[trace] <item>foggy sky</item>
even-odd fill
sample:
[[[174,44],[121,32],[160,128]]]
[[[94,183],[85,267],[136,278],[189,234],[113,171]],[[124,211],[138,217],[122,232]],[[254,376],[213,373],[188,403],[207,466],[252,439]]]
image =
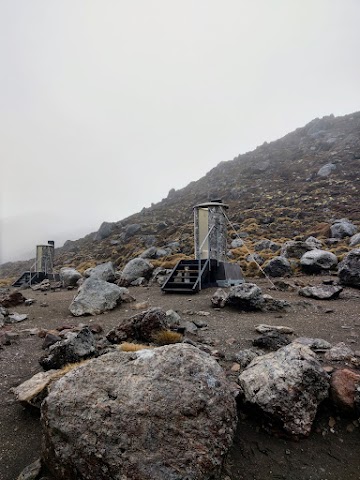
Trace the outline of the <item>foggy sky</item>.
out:
[[[0,157],[1,161],[0,212],[0,262],[34,256],[34,244],[53,239],[59,244],[68,238],[75,239],[97,229],[102,221],[117,221],[165,198],[171,188],[180,188],[202,176],[221,161],[230,159],[267,141],[274,140],[317,117],[330,114],[340,115],[360,110],[360,4],[359,0],[100,0],[0,0]]]

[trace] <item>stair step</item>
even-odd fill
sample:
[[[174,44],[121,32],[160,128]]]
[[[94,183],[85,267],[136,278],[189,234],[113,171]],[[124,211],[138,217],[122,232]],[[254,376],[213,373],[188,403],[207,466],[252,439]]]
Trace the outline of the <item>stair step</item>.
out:
[[[175,288],[172,288],[164,287],[162,290],[169,293],[195,293],[199,290],[195,289]]]
[[[189,288],[192,288],[195,284],[197,282],[168,282],[166,285],[166,287],[175,287],[184,288],[185,286],[189,286]]]

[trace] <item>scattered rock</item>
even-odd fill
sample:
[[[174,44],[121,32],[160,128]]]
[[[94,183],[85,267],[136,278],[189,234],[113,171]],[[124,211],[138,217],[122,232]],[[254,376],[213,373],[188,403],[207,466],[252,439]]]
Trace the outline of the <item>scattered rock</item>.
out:
[[[34,304],[35,302],[35,300],[33,299],[26,299],[24,303],[25,306],[30,306]]]
[[[150,305],[150,302],[148,301],[142,301],[144,302],[139,302],[132,305],[129,307],[133,310],[144,310],[149,309]]]
[[[241,310],[249,311],[254,310],[260,310],[263,306],[265,302],[262,293],[261,289],[255,284],[251,283],[243,283],[243,284],[231,287],[228,294],[227,303]]]
[[[37,459],[36,461],[26,467],[20,474],[17,478],[17,480],[36,480],[40,478],[41,470],[42,468],[41,459]]]
[[[193,322],[197,328],[206,328],[208,326],[207,322],[201,319],[196,319],[196,317],[193,321]],[[199,314],[199,312],[196,313]]]
[[[312,247],[312,249],[322,249],[323,247],[323,246],[322,242],[313,236],[309,236],[305,241],[305,243]],[[306,253],[305,251],[304,253]]]
[[[339,264],[338,271],[340,281],[342,284],[358,288],[360,288],[360,248],[350,251],[344,258],[342,262]]]
[[[281,245],[277,244],[276,243],[272,241],[267,239],[264,239],[260,241],[256,243],[255,242],[254,249],[256,251],[271,250],[272,252],[276,252],[280,250],[281,249]]]
[[[274,325],[260,324],[255,327],[255,329],[258,333],[265,334],[271,332],[278,332],[284,334],[290,334],[294,333],[294,331],[291,327],[278,325],[280,326]]]
[[[105,312],[103,311],[114,309],[121,301],[121,296],[124,292],[121,288],[116,285],[108,283],[109,282],[91,277],[84,281],[84,282],[79,289],[69,308],[70,312],[75,316],[88,315],[95,315]]]
[[[116,223],[107,222],[103,222],[94,237],[94,241],[100,241],[106,238],[107,238],[112,234],[116,227]]]
[[[287,433],[295,435],[309,435],[316,413],[318,406],[328,395],[329,384],[328,376],[323,370],[314,353],[308,347],[297,344],[290,344],[272,353],[255,358],[245,370],[239,375],[239,384],[241,388],[241,395],[245,401],[256,406],[276,421],[280,422]]]
[[[244,241],[242,239],[238,238],[237,238],[233,240],[232,241],[230,247],[233,249],[239,248],[243,246],[244,245]]]
[[[46,279],[43,280],[43,281],[38,284],[30,286],[33,291],[45,291],[43,292],[50,290],[51,286],[50,280]]]
[[[72,268],[65,267],[60,269],[60,277],[62,281],[64,287],[66,288],[70,286],[76,286],[77,282],[83,276],[76,269]]]
[[[291,275],[292,271],[290,263],[287,258],[282,256],[278,256],[271,259],[265,263],[264,270],[266,274],[272,277],[280,277],[288,275]]]
[[[299,259],[308,251],[309,251],[313,250],[313,246],[306,242],[300,241],[292,241],[292,240],[284,243],[281,249],[281,256],[285,257],[286,258],[295,258]]]
[[[0,297],[0,305],[5,308],[8,308],[17,306],[23,304],[26,300],[26,298],[18,291],[17,291],[4,295]]]
[[[350,238],[350,244],[349,242],[350,247],[360,246],[360,233],[358,233],[354,235]]]
[[[107,262],[98,265],[94,267],[85,270],[84,275],[87,278],[89,278],[101,280],[108,282],[114,282],[116,277],[115,276],[115,271],[114,266],[112,262]]]
[[[356,404],[355,399],[356,393],[360,391],[360,372],[348,369],[337,369],[332,375],[330,384],[331,388],[331,397],[336,406],[346,413],[360,414],[360,404]]]
[[[96,354],[95,339],[88,327],[84,327],[78,332],[69,332],[65,334],[65,338],[49,347],[49,352],[38,361],[44,370],[57,369],[61,368],[70,363],[76,363],[93,356]]]
[[[169,328],[175,328],[179,325],[181,321],[181,317],[180,316],[176,311],[172,310],[168,310],[167,312],[166,310],[166,320],[168,324]]]
[[[354,358],[354,352],[343,342],[339,342],[338,344],[334,345],[331,349],[327,351],[325,355],[325,359],[328,361],[345,361],[350,360],[353,356]]]
[[[48,348],[52,345],[62,340],[62,339],[58,334],[58,332],[53,332],[49,331],[46,335],[43,342],[42,347],[44,350]]]
[[[235,359],[238,364],[239,364],[241,369],[245,368],[250,364],[253,359],[260,355],[260,352],[250,349],[244,349],[235,354]]]
[[[260,265],[263,265],[264,261],[265,261],[263,257],[256,253],[252,254],[248,254],[245,258],[246,261],[249,262],[255,262]]]
[[[343,218],[344,219],[336,220],[331,227],[331,237],[336,238],[342,239],[346,237],[351,237],[355,234],[357,233],[357,227],[347,219]]]
[[[322,177],[328,177],[332,172],[336,170],[336,165],[332,163],[327,163],[329,164],[326,164],[319,169],[317,173],[317,176]]]
[[[299,290],[299,295],[302,296],[322,300],[329,300],[338,298],[343,289],[342,287],[334,285],[320,285],[316,286],[308,286],[304,287]]]
[[[162,330],[167,330],[166,312],[159,308],[152,308],[140,313],[128,319],[123,321],[116,327],[108,332],[106,338],[112,343],[117,344],[129,339],[136,340],[143,342],[152,342],[155,334]]]
[[[263,297],[265,303],[264,304],[262,308],[262,310],[267,311],[273,311],[271,312],[285,310],[291,306],[289,302],[280,299],[276,299],[271,296],[267,294],[264,294]]]
[[[5,323],[10,324],[21,322],[29,318],[27,314],[19,314],[16,312],[12,312],[14,313],[10,314],[6,317],[5,318]]]
[[[148,261],[142,258],[136,258],[129,261],[125,266],[123,270],[119,281],[118,282],[120,285],[127,286],[132,282],[140,277],[144,277],[148,280],[151,276],[151,274],[154,268],[152,264]]]
[[[307,346],[312,350],[316,351],[327,350],[331,348],[331,344],[325,340],[323,339],[318,338],[302,337],[298,337],[292,342],[294,343],[298,343]]]
[[[275,280],[274,283],[276,289],[283,291],[288,291],[292,292],[297,290],[297,287],[294,285],[286,281],[282,280]]]
[[[211,298],[211,302],[213,307],[216,308],[221,308],[225,307],[228,298],[228,294],[222,289],[221,288],[217,289],[213,296]]]
[[[277,350],[282,347],[287,345],[291,342],[287,336],[276,331],[271,331],[253,340],[252,344],[257,347],[264,349],[273,351]]]
[[[15,396],[16,400],[24,406],[31,406],[36,408],[40,408],[41,403],[48,394],[48,388],[52,381],[59,378],[59,370],[50,370],[46,372],[40,372],[34,375],[33,377],[16,387],[11,389],[12,392]]]
[[[236,425],[236,406],[231,386],[217,362],[209,355],[190,345],[178,344],[133,353],[115,352],[104,355],[72,371],[56,383],[42,405],[42,421],[44,429],[44,457],[47,465],[57,479],[72,479],[74,471],[79,478],[145,480],[153,479],[162,480],[188,479],[205,480],[218,477],[226,452],[232,443]],[[74,418],[83,419],[75,422]]]
[[[306,253],[301,257],[300,264],[304,270],[310,273],[318,273],[324,270],[329,270],[336,267],[338,261],[336,255],[330,252],[324,250],[316,249],[317,250],[312,250]]]

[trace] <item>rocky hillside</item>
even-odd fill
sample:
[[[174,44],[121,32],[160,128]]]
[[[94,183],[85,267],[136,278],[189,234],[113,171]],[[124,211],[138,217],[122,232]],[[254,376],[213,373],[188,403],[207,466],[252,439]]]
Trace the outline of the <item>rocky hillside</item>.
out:
[[[232,260],[241,262],[246,271],[247,265],[245,259],[248,252],[259,239],[268,238],[279,243],[292,238],[301,239],[311,235],[324,239],[330,238],[330,224],[336,219],[346,217],[360,227],[359,193],[360,189],[360,112],[341,117],[329,116],[315,120],[280,139],[270,143],[266,143],[252,151],[219,164],[203,177],[180,190],[170,190],[168,197],[136,214],[116,223],[104,223],[98,231],[76,241],[67,241],[63,247],[56,250],[56,266],[71,265],[81,270],[111,259],[120,270],[125,262],[151,246],[163,247],[172,242],[168,255],[154,261],[156,265],[172,265],[178,258],[193,254],[192,205],[212,199],[223,199],[230,207],[228,215],[246,242],[246,247],[232,249],[229,254]],[[0,278],[13,277],[28,267],[29,262],[6,263],[0,267]],[[335,252],[339,255],[347,250],[346,242],[336,245]],[[235,232],[229,227],[229,236],[234,238]]]

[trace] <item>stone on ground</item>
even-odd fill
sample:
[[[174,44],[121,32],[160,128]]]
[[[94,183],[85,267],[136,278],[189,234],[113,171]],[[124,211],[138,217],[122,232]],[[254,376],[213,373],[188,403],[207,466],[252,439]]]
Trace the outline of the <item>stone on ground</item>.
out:
[[[40,372],[36,374],[31,378],[27,380],[18,386],[12,389],[14,395],[18,402],[19,402],[24,406],[30,406],[34,407],[39,408],[43,400],[48,394],[48,388],[49,384],[53,381],[53,379],[58,377],[58,370],[53,369],[45,372]]]
[[[60,277],[62,281],[64,287],[72,286],[76,286],[77,282],[83,276],[76,269],[72,268],[65,267],[60,269]]]
[[[357,233],[357,227],[351,222],[347,219],[343,218],[344,219],[336,220],[331,227],[331,237],[334,238],[342,239],[346,237],[350,237]]]
[[[304,270],[310,273],[318,273],[324,270],[329,270],[337,266],[338,260],[336,255],[330,252],[324,250],[316,249],[310,251],[306,253],[301,257],[300,264]]]
[[[360,372],[348,369],[337,369],[332,375],[330,384],[331,386],[331,397],[335,405],[346,413],[360,413],[360,404],[357,404],[357,393],[360,392]]]
[[[283,256],[276,256],[265,263],[264,270],[266,274],[272,277],[281,277],[287,275],[291,275],[292,272],[291,265],[288,259]]]
[[[315,351],[320,350],[326,350],[330,349],[332,345],[324,339],[319,338],[301,337],[297,337],[293,342],[293,343],[297,343],[308,346],[311,349]]]
[[[42,422],[45,441],[43,455],[47,466],[58,480],[77,478],[84,480],[182,480],[187,479],[206,480],[218,478],[226,454],[233,441],[236,425],[236,406],[231,387],[218,363],[209,355],[192,346],[182,344],[131,353],[115,352],[101,356],[70,372],[56,383],[42,405]]]
[[[115,275],[115,271],[114,266],[112,262],[105,262],[107,263],[100,264],[94,267],[85,270],[84,275],[85,277],[89,277],[93,279],[97,279],[106,281],[107,282],[114,282],[116,277]]]
[[[216,308],[221,308],[225,307],[228,298],[228,294],[222,289],[221,288],[217,289],[213,296],[211,298],[211,302],[213,307]]]
[[[281,333],[276,331],[270,331],[253,340],[253,345],[260,348],[273,351],[277,350],[282,347],[288,345],[291,341],[286,334]]]
[[[255,327],[255,330],[259,333],[263,334],[274,331],[277,332],[284,334],[292,334],[294,331],[291,327],[279,325],[274,325],[260,324]]]
[[[316,286],[308,286],[304,287],[299,290],[299,295],[302,296],[322,300],[330,300],[338,298],[343,289],[342,287],[334,285],[320,285]]]
[[[307,242],[299,241],[295,241],[291,240],[284,243],[281,249],[281,256],[288,258],[295,258],[300,259],[303,255],[305,253],[312,250],[313,248],[314,247]]]
[[[150,279],[151,275],[154,268],[152,264],[148,260],[141,258],[134,258],[127,263],[124,268],[120,277],[119,284],[125,286],[129,286],[132,282],[136,280],[140,277],[144,277],[146,279]]]
[[[227,303],[241,310],[249,311],[254,310],[260,310],[263,306],[265,302],[262,293],[261,289],[255,284],[251,283],[243,283],[243,284],[231,287],[228,294]]]
[[[273,420],[279,422],[288,433],[295,435],[309,435],[319,404],[328,396],[329,384],[328,376],[321,366],[314,353],[308,347],[297,344],[290,344],[274,352],[255,358],[245,370],[239,375],[239,381],[244,401],[258,407],[266,414],[271,416]]]
[[[44,370],[59,369],[70,363],[76,363],[96,355],[96,345],[95,338],[88,327],[84,327],[78,332],[67,332],[63,340],[57,342],[49,347],[48,352],[38,361]]]
[[[75,316],[88,315],[97,315],[114,308],[121,302],[121,295],[124,293],[122,288],[103,280],[91,278],[86,279],[79,289],[69,308],[70,312]]]
[[[339,342],[326,352],[325,357],[326,360],[331,361],[347,361],[354,357],[354,353],[352,349],[349,347],[343,342]]]
[[[360,246],[360,233],[358,233],[354,235],[350,238],[350,241],[349,246],[351,247]]]
[[[344,258],[340,264],[339,263],[338,271],[340,282],[345,285],[353,287],[360,288],[360,248],[349,251]]]

